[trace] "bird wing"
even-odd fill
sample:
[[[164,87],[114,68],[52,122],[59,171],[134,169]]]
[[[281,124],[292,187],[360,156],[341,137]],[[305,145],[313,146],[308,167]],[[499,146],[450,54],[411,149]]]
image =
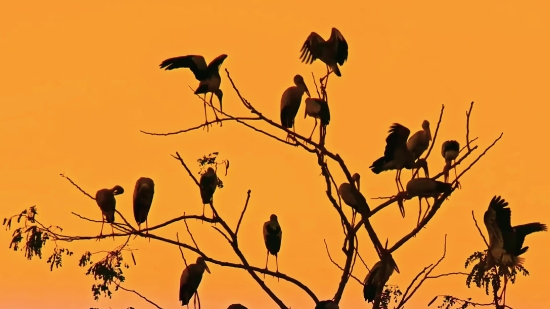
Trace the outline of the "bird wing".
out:
[[[307,64],[311,64],[315,60],[322,56],[323,48],[323,44],[325,41],[320,35],[313,31],[308,37],[304,43],[300,51],[301,53],[300,59]]]
[[[393,160],[394,153],[400,146],[406,145],[408,137],[410,133],[409,129],[402,125],[395,122],[390,128],[388,137],[386,139],[386,145],[384,153],[384,156],[388,162],[389,161]]]
[[[189,275],[189,267],[192,265],[190,265],[186,267],[182,273],[181,277],[180,278],[180,287],[188,281]]]
[[[498,210],[509,204],[500,198],[500,196],[494,196],[491,201],[487,210],[484,215],[484,222],[487,229],[488,234],[489,238],[489,249],[491,250],[494,248],[503,248],[504,242],[502,232],[498,222],[500,217],[497,217]],[[502,217],[502,211],[499,216]]]
[[[270,222],[268,221],[264,223],[263,228],[263,233],[264,243],[268,242],[267,241],[268,230],[268,226]]]
[[[170,58],[165,60],[160,64],[160,69],[164,68],[166,70],[170,70],[180,68],[189,68],[194,74],[196,79],[199,80],[204,79],[205,71],[207,68],[206,62],[203,56],[197,55],[190,55],[186,56],[182,56]]]
[[[305,103],[306,103],[306,107],[308,114],[318,114],[321,110],[322,106],[321,105],[324,101],[320,99],[310,98],[306,98]]]
[[[219,68],[227,57],[227,55],[225,54],[221,54],[223,55],[220,55],[211,61],[208,65],[208,69],[211,70],[219,71]]]
[[[336,60],[339,65],[343,65],[343,63],[347,60],[348,56],[348,45],[345,39],[341,33],[337,28],[332,28],[330,40],[335,41],[336,47]]]
[[[537,222],[535,223],[530,223],[517,226],[513,227],[514,233],[514,243],[515,247],[510,249],[514,253],[518,252],[522,249],[524,241],[526,236],[532,233],[544,231],[547,231],[547,225]],[[505,246],[506,251],[508,251]]]

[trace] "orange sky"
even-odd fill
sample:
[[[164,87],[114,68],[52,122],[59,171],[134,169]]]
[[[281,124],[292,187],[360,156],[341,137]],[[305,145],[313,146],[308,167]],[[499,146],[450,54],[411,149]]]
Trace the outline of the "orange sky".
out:
[[[455,192],[426,229],[395,253],[401,272],[389,281],[404,287],[425,266],[441,256],[444,234],[448,234],[448,257],[436,272],[463,271],[464,260],[472,251],[485,249],[469,214],[474,210],[480,220],[492,195],[499,194],[509,201],[513,210],[513,225],[540,220],[550,224],[544,191],[548,165],[537,166],[540,140],[549,110],[548,93],[550,5],[543,1],[408,1],[378,2],[350,1],[338,8],[330,1],[235,2],[213,0],[208,2],[170,1],[101,1],[88,2],[63,0],[52,2],[6,2],[0,13],[1,77],[0,100],[4,106],[0,124],[3,217],[37,204],[42,222],[63,225],[67,234],[96,235],[100,226],[74,218],[71,211],[99,220],[101,214],[95,204],[58,175],[64,172],[90,192],[119,183],[129,192],[119,197],[117,207],[131,219],[131,194],[136,178],[147,175],[156,181],[156,195],[149,219],[150,226],[185,213],[200,213],[202,207],[196,186],[170,154],[178,150],[193,167],[195,158],[214,150],[232,161],[230,172],[216,198],[219,213],[234,226],[249,188],[253,195],[241,232],[240,245],[252,264],[263,267],[266,256],[260,226],[275,212],[285,232],[279,262],[280,270],[305,282],[322,300],[333,297],[340,273],[327,258],[322,238],[326,239],[335,258],[342,263],[340,221],[324,195],[324,183],[314,157],[298,149],[275,142],[236,123],[169,137],[152,137],[138,131],[170,132],[203,123],[202,105],[187,87],[198,85],[191,72],[183,70],[168,72],[158,69],[159,62],[171,56],[202,53],[208,61],[221,53],[229,54],[222,68],[228,68],[244,96],[269,118],[278,119],[280,95],[291,84],[294,74],[301,73],[312,90],[311,71],[321,74],[325,69],[324,64],[303,65],[299,59],[301,45],[312,30],[327,38],[333,25],[341,30],[349,44],[349,59],[341,69],[343,78],[330,77],[329,89],[332,119],[328,128],[327,147],[343,156],[351,170],[362,174],[362,190],[367,197],[394,195],[393,173],[373,174],[367,166],[382,154],[386,132],[393,121],[417,131],[423,119],[430,120],[434,129],[442,103],[447,108],[430,166],[436,172],[444,165],[438,149],[444,139],[465,140],[465,109],[475,100],[471,129],[483,147],[504,131],[504,138],[462,181],[463,189]],[[26,261],[22,254],[6,250],[12,233],[0,233],[2,263],[0,267],[1,308],[127,308],[149,308],[148,304],[131,293],[119,291],[110,299],[93,300],[90,289],[93,281],[77,263],[82,252],[112,249],[124,240],[75,242],[68,245],[75,254],[62,269],[50,272],[44,260]],[[139,239],[132,243],[139,266],[128,269],[125,287],[138,290],[164,308],[176,308],[178,284],[183,265],[178,248],[166,244]],[[200,290],[203,308],[224,308],[237,301],[251,308],[277,308],[246,272],[210,265],[212,275],[205,275]],[[548,297],[539,290],[550,268],[543,261],[548,234],[538,233],[527,238],[526,266],[532,273],[508,288],[507,304],[523,308],[550,307]],[[490,303],[481,290],[465,288],[463,276],[427,281],[409,307],[423,309],[435,294],[448,294]],[[381,212],[371,221],[383,240],[387,237],[392,245],[417,223],[415,215],[402,219],[395,206]],[[214,258],[237,260],[225,240],[208,226],[190,223],[201,248]],[[267,277],[266,282],[291,308],[314,308],[308,296],[289,284]],[[248,115],[223,74],[224,110],[234,115]],[[340,308],[357,308],[364,305],[360,285],[350,280]],[[363,228],[360,233],[362,253],[370,267],[377,260]],[[174,238],[177,231],[186,231],[182,221],[159,232],[161,236]],[[309,135],[314,120],[304,120],[299,112],[296,130]],[[358,265],[354,274],[363,279],[367,270]],[[416,210],[416,200],[405,207]],[[339,183],[344,175],[334,172]]]

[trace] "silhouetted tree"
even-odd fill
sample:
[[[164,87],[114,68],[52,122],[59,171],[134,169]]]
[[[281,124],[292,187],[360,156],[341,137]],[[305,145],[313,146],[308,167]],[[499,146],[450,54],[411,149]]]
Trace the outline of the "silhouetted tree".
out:
[[[106,253],[103,257],[95,256],[103,253],[84,252],[79,261],[79,266],[88,268],[86,274],[94,277],[96,281],[92,288],[93,296],[96,300],[102,295],[111,297],[113,290],[121,289],[134,293],[158,309],[162,307],[138,292],[122,287],[125,280],[124,269],[130,267],[127,262],[130,258],[136,265],[134,253],[128,246],[133,237],[145,237],[178,247],[185,262],[184,250],[191,251],[203,257],[206,262],[247,271],[271,299],[282,309],[288,309],[285,301],[275,294],[259,275],[270,275],[295,285],[312,298],[311,309],[321,301],[310,288],[288,274],[267,270],[250,264],[238,244],[239,229],[245,215],[251,194],[249,189],[237,226],[233,228],[217,213],[215,203],[210,201],[213,218],[202,215],[184,215],[145,229],[139,230],[126,220],[127,214],[116,211],[117,218],[113,224],[114,233],[90,237],[83,236],[65,235],[61,227],[43,223],[37,219],[37,208],[33,206],[14,216],[4,219],[4,225],[14,230],[10,248],[16,251],[23,251],[28,260],[34,257],[42,258],[46,243],[53,243],[53,252],[47,259],[51,270],[62,266],[64,259],[73,255],[72,251],[61,245],[76,241],[112,237],[125,239],[124,244]],[[417,226],[391,246],[382,244],[377,233],[370,223],[370,218],[394,203],[402,203],[411,198],[405,193],[397,193],[378,205],[370,205],[355,185],[355,181],[343,157],[325,145],[325,128],[319,129],[319,142],[313,141],[280,125],[265,116],[243,97],[226,69],[227,76],[240,100],[253,116],[236,117],[223,112],[205,101],[222,117],[218,120],[177,132],[165,133],[141,133],[152,135],[174,135],[204,128],[216,122],[236,122],[275,141],[300,148],[314,156],[324,178],[328,203],[335,211],[335,219],[342,223],[345,261],[341,266],[331,258],[327,244],[327,254],[331,262],[342,271],[342,276],[332,299],[336,304],[340,302],[345,288],[351,278],[354,283],[364,285],[364,280],[358,279],[354,273],[357,260],[363,261],[358,250],[359,242],[357,235],[362,228],[366,231],[380,259],[393,260],[392,254],[418,233],[436,214],[443,204],[457,188],[460,180],[501,138],[502,134],[473,159],[479,146],[473,144],[477,139],[470,139],[469,123],[473,105],[473,101],[466,114],[465,141],[458,157],[452,167],[467,165],[451,184],[451,189],[443,192],[436,198]],[[446,236],[442,256],[436,263],[426,266],[404,290],[388,283],[376,298],[371,308],[402,308],[411,299],[426,280],[452,275],[463,276],[468,286],[474,283],[477,287],[485,289],[491,300],[488,304],[477,303],[468,298],[463,299],[448,295],[437,295],[429,304],[439,303],[439,308],[467,308],[471,306],[482,305],[503,308],[508,306],[501,304],[502,280],[505,275],[514,283],[516,275],[516,268],[508,274],[497,266],[485,271],[486,251],[472,253],[465,265],[471,271],[435,275],[431,274],[446,256]],[[214,259],[201,250],[187,224],[187,220],[198,220],[209,223],[225,238],[241,262],[233,263]],[[335,170],[344,175],[353,188],[357,203],[353,209],[342,205],[338,193],[338,186],[333,177]],[[198,159],[199,175],[210,167],[215,169],[218,176],[224,171],[227,176],[229,161],[219,159],[219,154],[215,152]],[[157,230],[183,220],[193,244],[181,242],[178,235],[173,239],[159,236]],[[172,157],[180,163],[197,186],[202,186],[191,168],[177,152]],[[431,144],[423,159],[428,159],[436,142],[444,110],[443,105]],[[319,88],[313,76],[319,99],[329,103],[325,84],[320,82]],[[90,198],[95,198],[62,173],[62,176]],[[277,133],[290,134],[290,142],[278,137]],[[102,224],[102,221],[93,220],[73,213],[77,218]],[[218,189],[223,189],[223,181],[219,178]],[[527,271],[521,267],[517,269],[527,276]],[[196,294],[195,303],[200,308],[200,302]],[[440,173],[431,178],[438,179],[444,174]],[[259,123],[267,125],[268,129],[260,128]]]

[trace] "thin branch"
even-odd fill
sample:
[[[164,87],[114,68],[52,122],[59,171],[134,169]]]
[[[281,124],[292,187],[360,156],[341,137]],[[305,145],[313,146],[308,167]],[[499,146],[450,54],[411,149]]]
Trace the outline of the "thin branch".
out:
[[[64,173],[61,173],[60,176],[66,179],[74,186],[85,195],[92,199],[93,200],[95,200],[95,198],[90,195],[90,194],[85,191],[79,186],[70,178],[64,175]]]
[[[188,267],[188,264],[184,255],[182,248],[179,245],[178,248],[182,257],[183,260],[186,267]],[[180,242],[179,238],[179,234],[177,232],[176,235],[176,239],[178,243]]]
[[[251,193],[251,192],[250,188],[247,192],[247,196],[243,210],[244,211],[242,211],[237,224],[235,232],[235,235],[238,235],[238,232],[243,218],[245,213],[246,212],[250,197]]]
[[[130,292],[135,294],[147,302],[159,309],[163,309],[159,305],[149,299],[138,292],[134,290],[125,288],[118,283],[116,282],[114,282],[117,287],[125,291]]]
[[[325,239],[324,240],[325,248],[330,261],[337,267],[342,271],[345,272],[344,268],[334,261],[329,251],[328,245]],[[356,280],[359,284],[363,286],[364,284],[362,281],[352,274],[350,274],[350,277]]]
[[[177,131],[162,133],[157,133],[140,130],[140,132],[147,135],[160,136],[167,136],[180,134],[196,130],[213,124],[216,123],[231,121],[249,121],[262,120],[261,118],[257,117],[229,117],[225,118],[222,118],[218,120],[211,121],[189,128]]]
[[[479,226],[475,217],[474,211],[472,209],[472,217],[476,227],[483,240],[487,247],[488,249],[489,247],[489,245],[486,239]]]
[[[469,151],[471,150],[470,146],[469,133],[470,133],[469,126],[470,122],[471,114],[473,108],[474,102],[472,101],[469,109],[466,113],[466,128],[467,126],[466,135],[466,144]]]

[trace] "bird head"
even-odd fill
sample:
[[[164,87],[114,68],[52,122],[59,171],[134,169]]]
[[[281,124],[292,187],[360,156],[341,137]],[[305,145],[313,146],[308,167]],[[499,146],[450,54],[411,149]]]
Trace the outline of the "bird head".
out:
[[[222,111],[222,104],[223,92],[222,90],[218,88],[214,93],[218,99],[220,104],[220,111]]]
[[[307,97],[311,97],[310,93],[304,80],[302,76],[298,74],[294,76],[294,82],[297,87],[304,89],[305,93],[309,96]]]
[[[358,191],[360,188],[360,174],[356,173],[355,172],[352,176],[352,180],[354,180],[356,184]]]
[[[205,172],[207,173],[211,173],[215,174],[215,170],[211,167],[208,167],[207,171]]]
[[[204,268],[204,270],[208,272],[209,274],[211,273],[206,263],[206,262],[202,256],[199,256],[197,259],[196,264],[199,265]]]
[[[422,123],[422,129],[427,132],[428,132],[430,142],[432,139],[430,128],[430,124],[428,120],[424,120]]]
[[[124,189],[119,185],[114,186],[111,190],[113,193],[113,195],[119,195],[124,193]]]
[[[273,222],[278,222],[278,220],[277,215],[273,214],[270,216],[270,221]]]

